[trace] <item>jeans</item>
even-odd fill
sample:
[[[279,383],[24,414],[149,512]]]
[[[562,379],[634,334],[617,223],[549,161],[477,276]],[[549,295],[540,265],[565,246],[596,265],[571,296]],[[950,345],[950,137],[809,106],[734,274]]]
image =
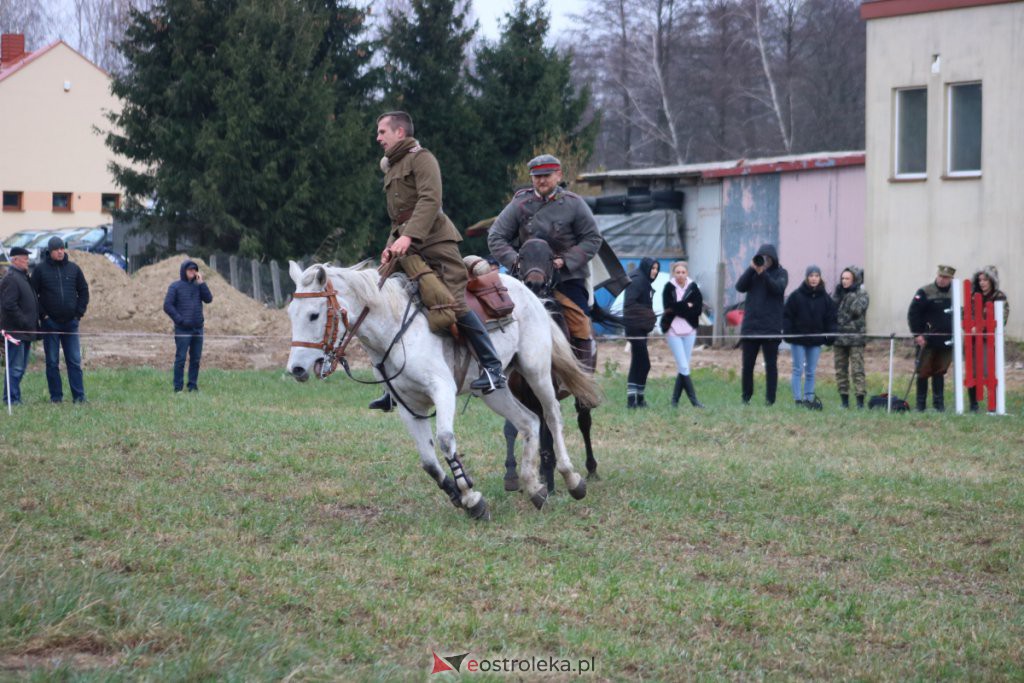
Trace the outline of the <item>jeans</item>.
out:
[[[767,404],[773,404],[776,399],[778,377],[777,364],[777,358],[780,341],[776,339],[742,339],[742,371],[741,375],[742,387],[742,395],[744,402],[749,402],[753,394],[754,384],[753,385],[754,367],[759,349],[763,353],[766,375],[766,400]]]
[[[85,395],[81,359],[80,339],[78,334],[79,322],[76,318],[64,323],[58,323],[48,317],[41,325],[45,357],[46,377],[51,401],[58,402],[63,401],[63,393],[59,362],[61,347],[63,349],[70,390],[75,402],[85,401]]]
[[[8,390],[10,394],[10,403],[15,404],[21,404],[20,382],[26,370],[31,342],[23,341],[17,346],[12,342],[7,342],[7,353],[4,384],[3,400],[5,404],[8,399]],[[10,382],[8,386],[6,378],[9,373]]]
[[[792,376],[791,383],[792,393],[795,401],[810,400],[814,399],[816,367],[821,353],[821,346],[811,346],[791,344],[792,364]],[[803,380],[803,389],[801,393],[801,380]]]
[[[696,332],[685,336],[680,336],[672,334],[666,335],[666,339],[675,359],[678,374],[686,376],[690,375],[690,360],[696,339]]]
[[[173,386],[175,391],[182,391],[184,382],[184,371],[187,353],[189,358],[188,379],[188,390],[196,390],[203,345],[203,328],[183,328],[176,325],[174,330],[176,350],[173,374]]]

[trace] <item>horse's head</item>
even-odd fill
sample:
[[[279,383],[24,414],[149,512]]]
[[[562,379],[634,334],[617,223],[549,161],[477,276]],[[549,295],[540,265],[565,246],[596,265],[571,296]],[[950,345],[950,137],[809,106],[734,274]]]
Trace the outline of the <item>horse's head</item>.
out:
[[[303,272],[295,261],[289,263],[289,273],[296,286],[296,292],[288,308],[292,331],[292,347],[286,366],[291,375],[300,382],[308,380],[311,371],[320,377],[325,362],[337,343],[343,310],[323,265],[314,265]]]
[[[550,245],[545,239],[533,238],[524,242],[519,250],[518,269],[518,276],[538,297],[547,298],[557,284],[557,273],[554,268],[553,263],[554,254]]]

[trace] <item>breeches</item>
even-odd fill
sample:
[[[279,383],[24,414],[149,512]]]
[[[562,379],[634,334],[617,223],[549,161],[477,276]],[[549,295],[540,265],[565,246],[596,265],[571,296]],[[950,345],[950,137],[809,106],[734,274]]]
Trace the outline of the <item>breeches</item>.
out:
[[[468,272],[460,254],[457,243],[453,241],[442,241],[419,249],[416,251],[434,272],[451,293],[454,299],[453,309],[457,317],[463,317],[469,310],[465,302],[465,291],[468,280]]]
[[[952,348],[936,349],[929,347],[925,347],[921,355],[918,376],[921,378],[936,377],[944,376],[952,361]]]
[[[561,292],[554,291],[554,299],[563,307],[563,315],[571,337],[582,339],[590,339],[593,337],[592,326],[590,318],[579,306]]]

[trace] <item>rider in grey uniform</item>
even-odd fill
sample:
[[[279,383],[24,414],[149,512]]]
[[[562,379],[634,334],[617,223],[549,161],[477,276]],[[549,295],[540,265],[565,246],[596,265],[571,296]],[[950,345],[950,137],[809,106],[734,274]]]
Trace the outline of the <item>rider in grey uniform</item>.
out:
[[[514,272],[520,246],[528,239],[541,238],[549,243],[555,256],[554,266],[561,276],[555,291],[555,297],[562,305],[574,347],[589,349],[593,335],[590,319],[589,293],[586,281],[589,274],[589,263],[601,247],[602,239],[592,212],[580,196],[563,188],[561,163],[555,156],[544,154],[528,162],[533,188],[519,191],[496,219],[488,234],[488,246],[493,256],[510,271]]]

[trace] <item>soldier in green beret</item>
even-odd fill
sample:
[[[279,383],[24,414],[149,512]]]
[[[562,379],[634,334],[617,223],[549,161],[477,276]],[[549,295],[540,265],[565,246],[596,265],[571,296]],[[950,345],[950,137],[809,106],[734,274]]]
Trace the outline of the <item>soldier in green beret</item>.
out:
[[[506,385],[502,365],[483,323],[466,305],[464,293],[468,279],[468,273],[460,255],[458,244],[463,238],[442,209],[442,177],[437,159],[413,137],[414,129],[410,114],[394,110],[381,115],[377,121],[377,141],[385,151],[381,166],[385,173],[383,185],[389,214],[392,224],[387,245],[380,256],[383,264],[394,258],[402,259],[408,252],[420,256],[450,291],[454,300],[452,305],[460,332],[465,335],[476,355],[482,370],[481,375],[469,385],[472,389],[486,394]],[[383,397],[375,403],[389,400]],[[387,409],[385,405],[370,405]]]

